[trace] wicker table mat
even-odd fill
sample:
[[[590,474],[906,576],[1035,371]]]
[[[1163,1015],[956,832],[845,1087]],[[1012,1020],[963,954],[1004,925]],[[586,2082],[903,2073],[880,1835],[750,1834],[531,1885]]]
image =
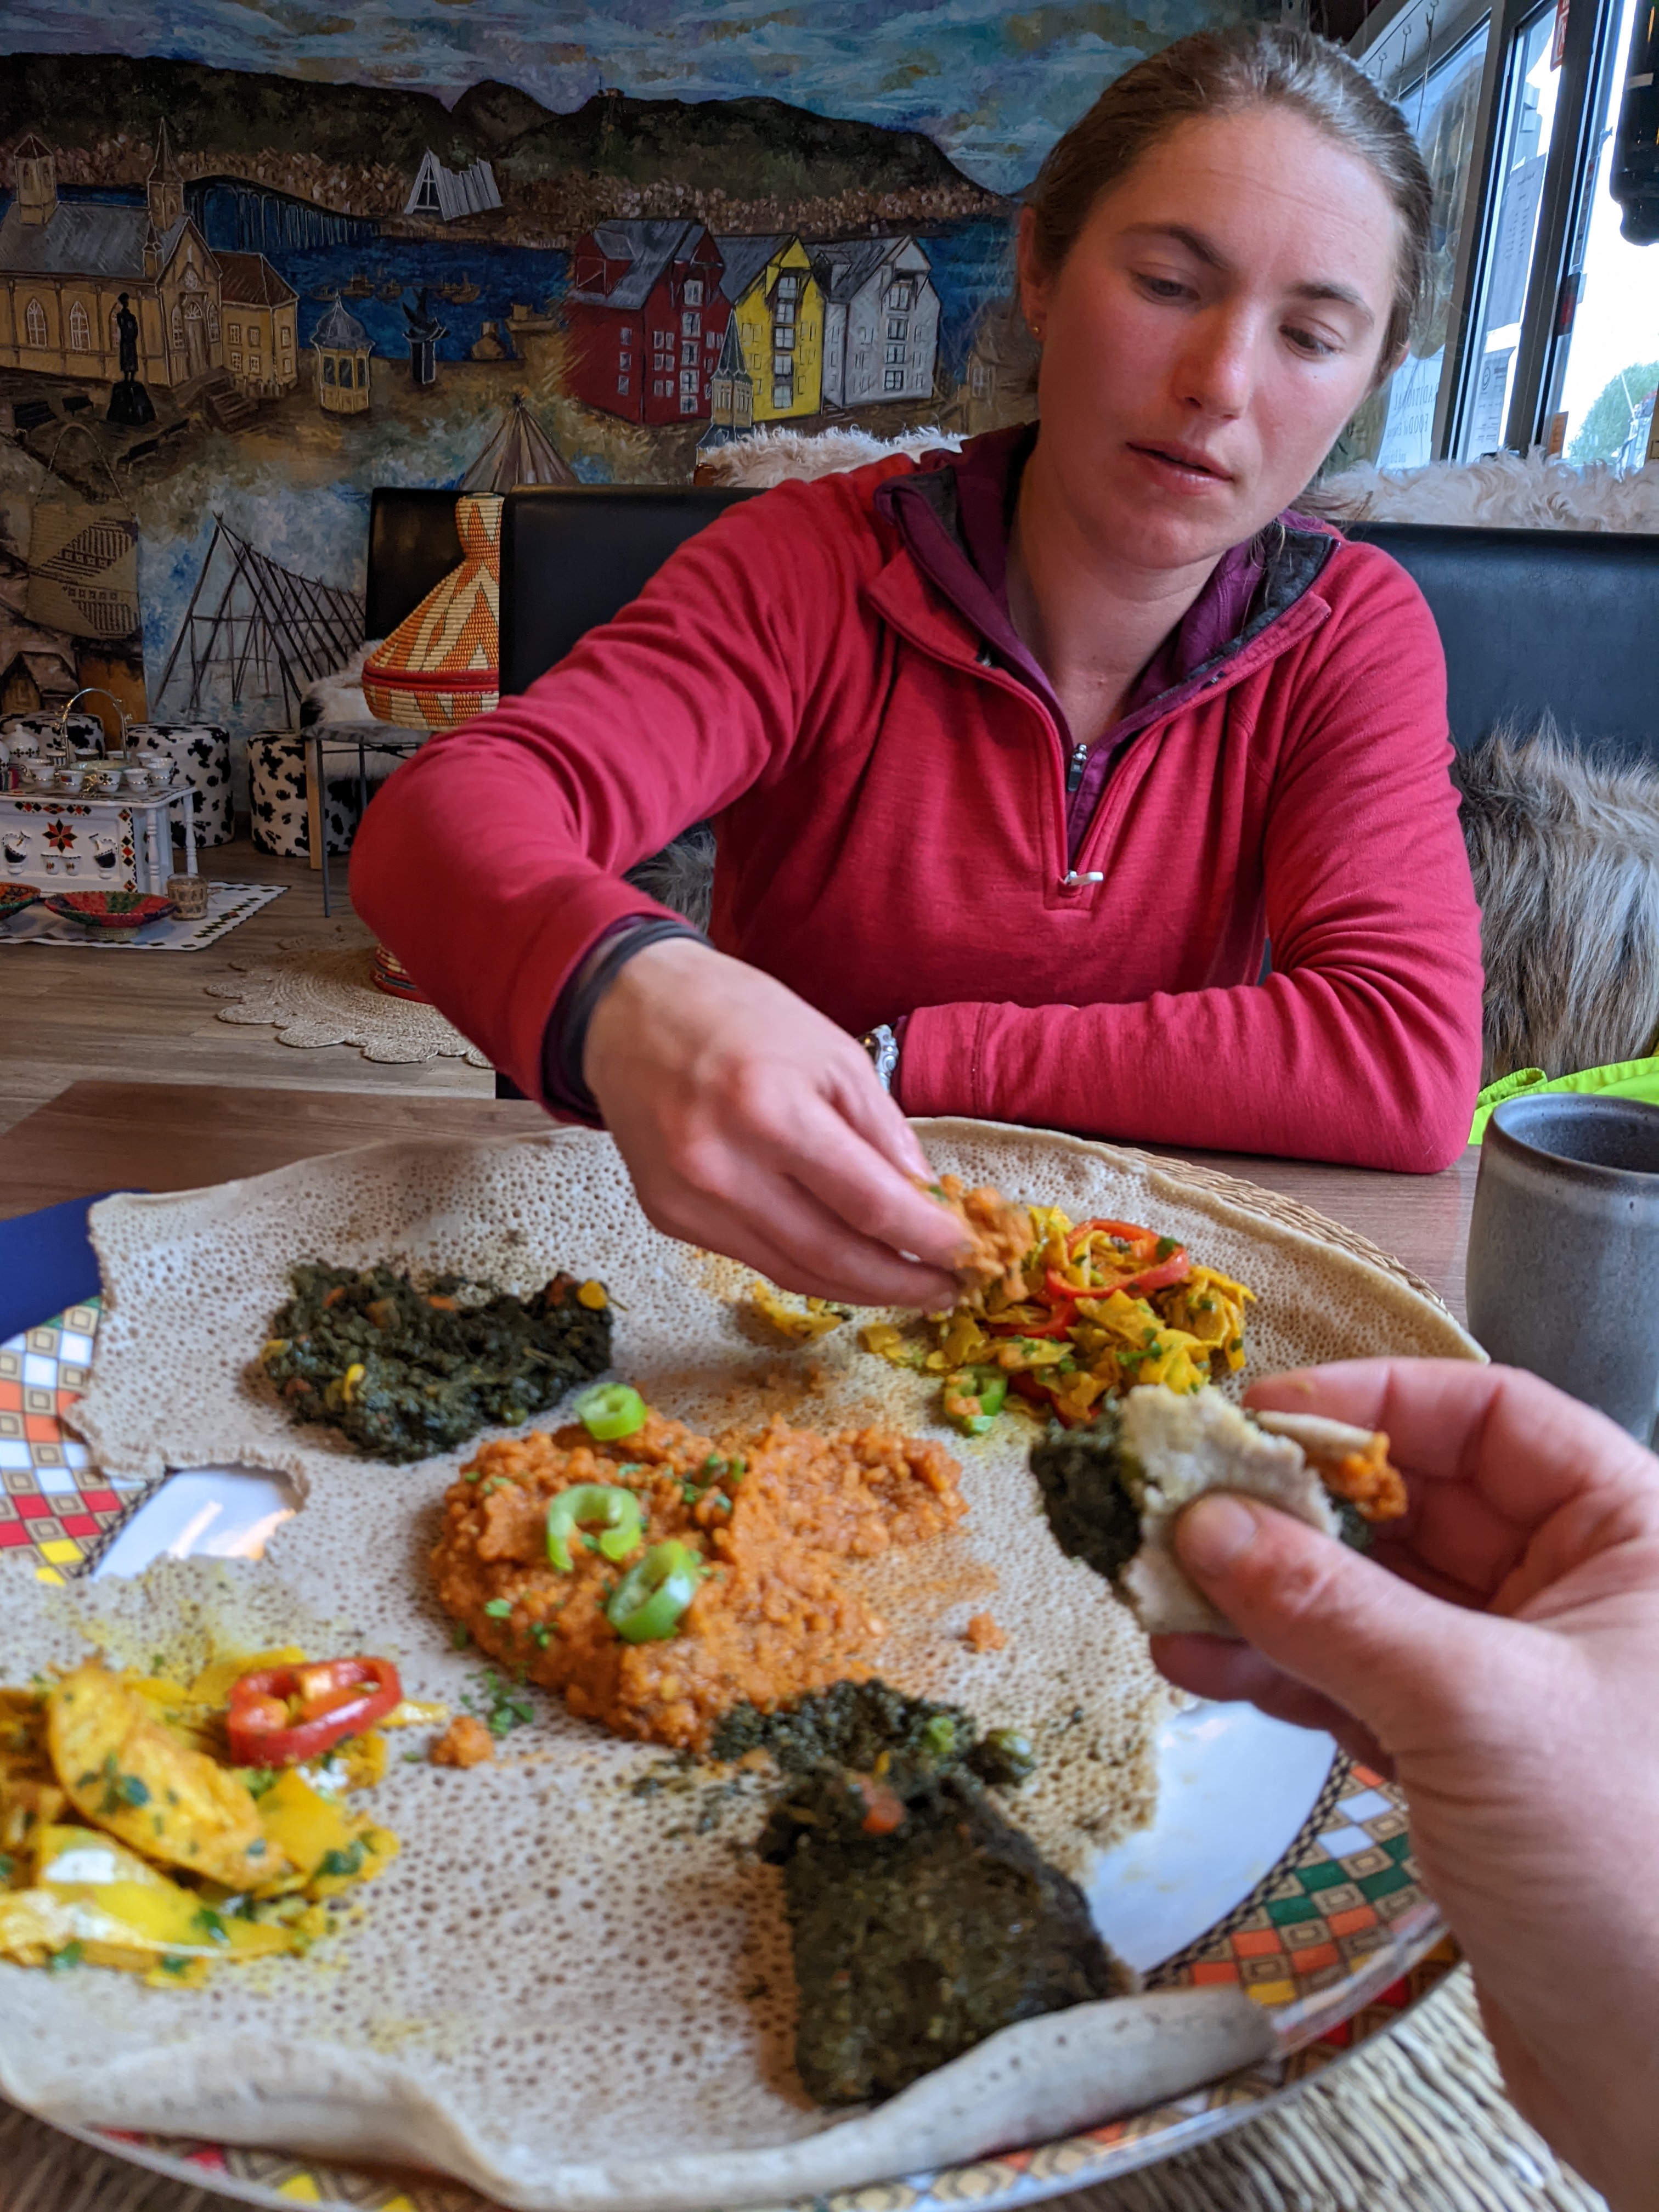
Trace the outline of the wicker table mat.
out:
[[[1475,2014],[1467,1970],[1460,1970],[1398,2027],[1306,2082],[1276,2107],[1216,2141],[1118,2180],[1051,2201],[1058,2212],[1374,2212],[1381,2205],[1408,2212],[1601,2212],[1604,2201],[1561,2164],[1508,2104]],[[232,2212],[232,2201],[215,2192],[153,2176],[62,2136],[12,2108],[0,2106],[0,2212]]]

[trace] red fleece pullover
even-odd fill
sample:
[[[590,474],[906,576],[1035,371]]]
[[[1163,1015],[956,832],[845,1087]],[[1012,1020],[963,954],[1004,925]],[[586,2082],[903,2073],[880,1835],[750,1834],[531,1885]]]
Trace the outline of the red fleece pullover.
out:
[[[1449,777],[1443,659],[1431,617],[1413,580],[1377,550],[1338,541],[1312,585],[1125,743],[1074,857],[1066,852],[1066,747],[1051,710],[917,564],[874,494],[914,465],[900,459],[743,502],[681,548],[635,601],[518,698],[425,747],[383,787],[361,830],[350,873],[356,906],[444,1012],[531,1096],[543,1097],[543,1036],[561,988],[599,934],[621,917],[663,911],[620,875],[703,817],[718,832],[713,942],[781,980],[852,1032],[908,1015],[898,1087],[904,1110],[1052,1126],[1097,1137],[1433,1171],[1466,1143],[1480,1063],[1480,926]]]

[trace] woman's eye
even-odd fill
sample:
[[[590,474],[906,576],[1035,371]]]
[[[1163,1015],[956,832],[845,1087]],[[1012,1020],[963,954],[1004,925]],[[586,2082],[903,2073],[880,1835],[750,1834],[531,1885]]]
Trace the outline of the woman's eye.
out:
[[[1160,300],[1174,300],[1190,296],[1190,288],[1181,281],[1143,273],[1138,276],[1137,281],[1148,295]]]
[[[1326,358],[1340,349],[1336,344],[1312,331],[1287,326],[1283,333],[1296,349],[1309,358]]]

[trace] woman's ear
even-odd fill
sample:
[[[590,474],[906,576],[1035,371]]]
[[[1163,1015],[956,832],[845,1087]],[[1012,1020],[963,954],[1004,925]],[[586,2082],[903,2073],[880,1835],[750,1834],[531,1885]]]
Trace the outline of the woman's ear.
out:
[[[1040,343],[1047,316],[1049,282],[1039,267],[1036,246],[1036,221],[1035,211],[1028,206],[1020,210],[1017,242],[1018,292],[1021,313],[1028,329]]]

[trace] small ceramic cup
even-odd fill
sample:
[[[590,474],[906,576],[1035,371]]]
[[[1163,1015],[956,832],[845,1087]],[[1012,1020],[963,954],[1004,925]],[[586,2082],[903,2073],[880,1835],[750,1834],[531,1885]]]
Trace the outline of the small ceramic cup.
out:
[[[1494,1360],[1527,1369],[1606,1413],[1645,1444],[1654,1437],[1659,1407],[1659,1108],[1634,1101],[1564,1093],[1511,1099],[1492,1114],[1482,1146],[1468,1246],[1467,1296],[1470,1329]]]
[[[204,918],[208,912],[210,888],[207,879],[198,875],[176,874],[169,877],[167,882],[167,896],[173,902],[179,918],[191,920]]]
[[[135,794],[148,795],[156,788],[156,781],[154,772],[147,768],[140,766],[126,769],[125,778],[128,789]]]
[[[79,768],[59,767],[54,771],[52,787],[66,794],[77,794],[82,792],[85,781],[85,771]]]
[[[169,755],[148,753],[140,756],[140,766],[149,774],[152,789],[159,790],[167,787],[177,775],[177,766]]]

